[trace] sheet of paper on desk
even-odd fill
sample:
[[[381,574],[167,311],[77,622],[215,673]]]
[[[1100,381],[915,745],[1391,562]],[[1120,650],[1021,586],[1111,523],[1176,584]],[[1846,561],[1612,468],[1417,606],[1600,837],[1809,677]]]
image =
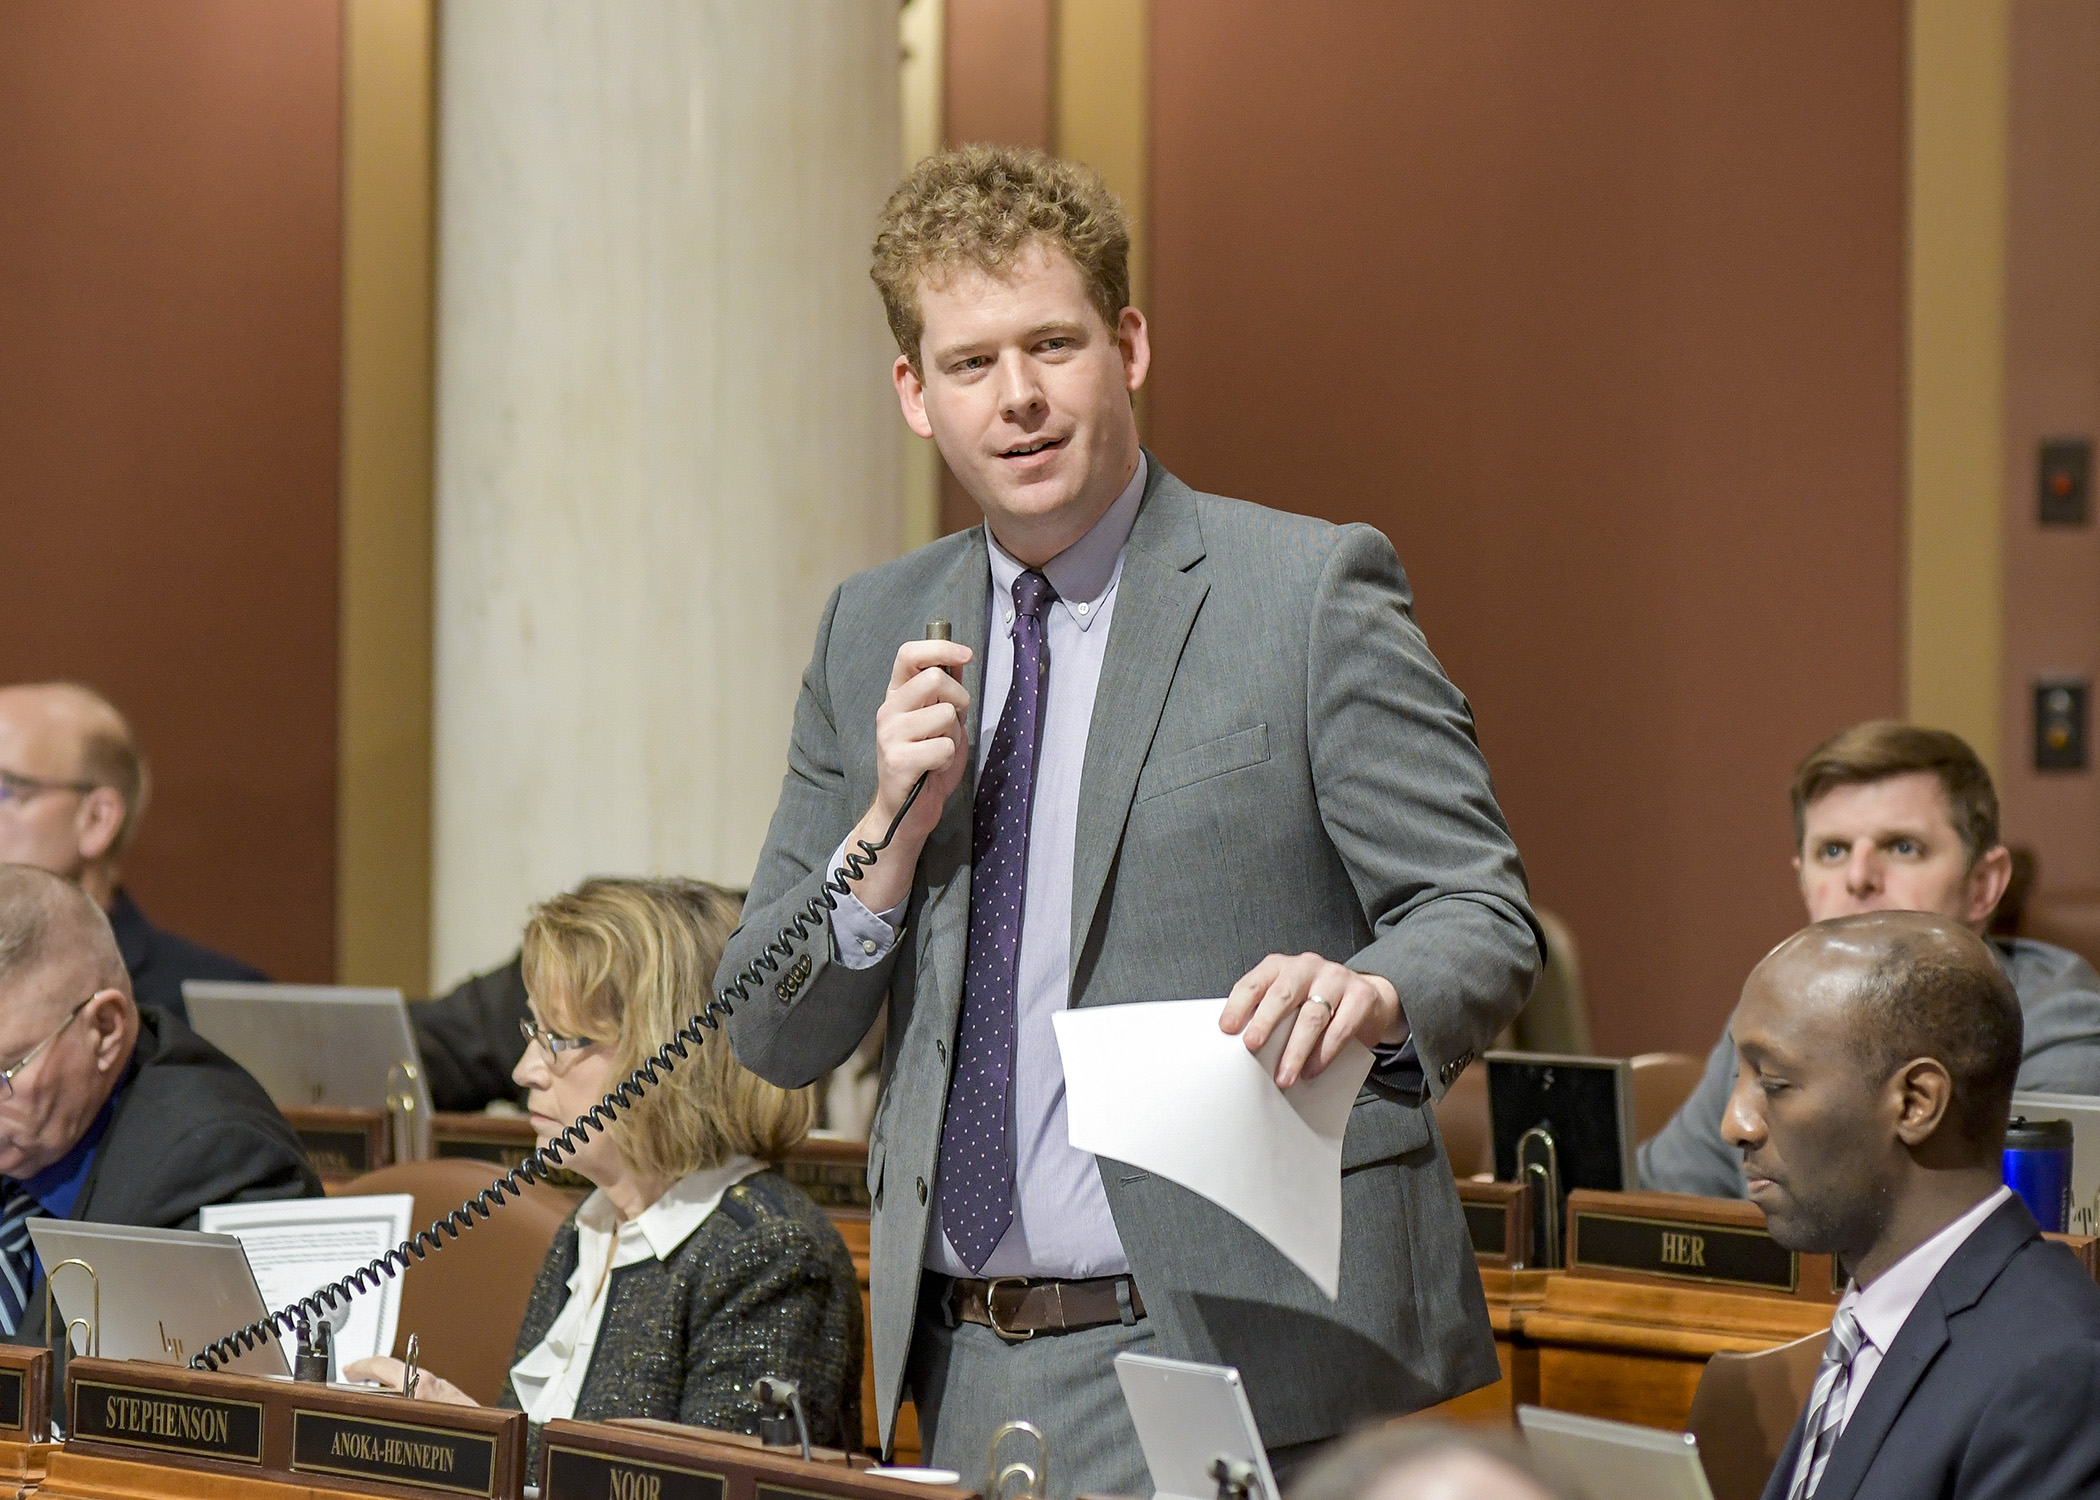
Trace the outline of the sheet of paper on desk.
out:
[[[1373,1061],[1370,1050],[1354,1040],[1322,1075],[1279,1091],[1272,1074],[1289,1032],[1281,1028],[1258,1055],[1218,1028],[1223,998],[1111,1005],[1059,1012],[1053,1019],[1065,1072],[1071,1145],[1173,1180],[1234,1214],[1270,1241],[1332,1299],[1338,1295],[1341,1234],[1341,1147],[1349,1113]]]
[[[233,1235],[241,1241],[265,1304],[273,1313],[349,1274],[407,1239],[414,1201],[410,1194],[387,1194],[208,1206],[201,1211],[200,1229]],[[392,1353],[399,1311],[400,1279],[395,1275],[352,1299],[348,1319],[335,1333],[336,1370],[359,1358]],[[295,1357],[295,1339],[283,1339],[288,1364]]]

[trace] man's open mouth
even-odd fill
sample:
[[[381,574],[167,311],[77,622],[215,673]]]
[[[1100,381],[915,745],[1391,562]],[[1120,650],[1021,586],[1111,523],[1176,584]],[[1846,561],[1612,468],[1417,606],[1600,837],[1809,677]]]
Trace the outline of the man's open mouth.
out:
[[[1016,458],[1029,456],[1062,446],[1064,439],[1049,439],[1045,438],[1016,446],[1000,453],[1002,458]]]

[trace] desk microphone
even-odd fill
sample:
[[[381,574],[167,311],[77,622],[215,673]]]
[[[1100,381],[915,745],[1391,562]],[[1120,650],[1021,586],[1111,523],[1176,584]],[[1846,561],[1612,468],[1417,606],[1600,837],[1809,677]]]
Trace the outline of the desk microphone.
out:
[[[812,1459],[811,1445],[799,1388],[794,1382],[777,1377],[767,1376],[759,1379],[753,1386],[753,1399],[769,1412],[761,1418],[761,1439],[771,1441],[766,1432],[768,1425],[775,1422],[786,1425],[778,1415],[784,1409],[792,1415],[793,1430],[799,1438],[802,1458],[806,1463]]]

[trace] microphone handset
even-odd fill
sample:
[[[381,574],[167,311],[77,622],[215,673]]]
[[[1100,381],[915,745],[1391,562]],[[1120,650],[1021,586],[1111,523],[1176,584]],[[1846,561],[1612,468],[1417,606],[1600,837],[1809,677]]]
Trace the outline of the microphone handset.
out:
[[[359,1294],[374,1289],[489,1217],[536,1179],[547,1178],[595,1132],[601,1132],[698,1046],[761,984],[816,931],[894,839],[931,775],[921,772],[879,841],[860,840],[810,899],[740,973],[600,1101],[553,1138],[451,1212],[348,1275],[202,1348],[190,1361],[191,1368],[215,1371],[276,1335],[295,1335],[300,1326],[335,1320],[337,1309]],[[936,620],[928,624],[926,639],[949,640],[952,632],[948,621]]]

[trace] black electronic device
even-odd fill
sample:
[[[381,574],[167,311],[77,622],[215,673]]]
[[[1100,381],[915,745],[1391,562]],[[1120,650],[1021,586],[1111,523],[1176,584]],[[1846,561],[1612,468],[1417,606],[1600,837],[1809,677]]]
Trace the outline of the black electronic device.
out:
[[[1627,1060],[1558,1054],[1490,1051],[1486,1056],[1496,1180],[1508,1182],[1531,1181],[1537,1190],[1538,1210],[1534,1216],[1534,1265],[1545,1269],[1560,1266],[1566,1195],[1575,1188],[1622,1192],[1636,1187],[1631,1068]]]
[[[212,1371],[274,1337],[294,1334],[301,1325],[324,1319],[341,1304],[441,1249],[522,1192],[528,1183],[559,1171],[564,1158],[575,1154],[594,1131],[601,1132],[722,1025],[722,1020],[797,953],[813,932],[825,926],[840,897],[873,866],[901,828],[931,775],[921,772],[879,841],[861,839],[809,900],[744,969],[598,1103],[474,1197],[358,1270],[206,1346],[190,1359],[191,1367]],[[782,999],[789,998],[807,974],[810,958],[803,952],[782,980]],[[950,622],[937,620],[928,624],[926,640],[951,640]]]

